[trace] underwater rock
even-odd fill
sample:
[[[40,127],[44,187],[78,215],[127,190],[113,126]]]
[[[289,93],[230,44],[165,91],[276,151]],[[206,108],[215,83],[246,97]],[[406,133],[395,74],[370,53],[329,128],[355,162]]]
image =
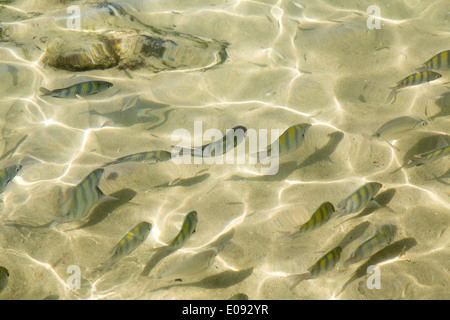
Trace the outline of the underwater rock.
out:
[[[69,28],[67,12],[63,10],[43,14],[35,18],[23,20],[18,24],[5,24],[0,26],[2,41],[26,47],[28,53],[40,57],[44,51],[42,62],[55,68],[71,71],[81,71],[97,69],[106,69],[116,67],[123,69],[145,68],[155,72],[167,70],[203,70],[225,62],[228,56],[226,50],[228,43],[209,39],[205,39],[171,30],[164,30],[146,24],[127,12],[124,7],[116,3],[104,3],[100,4],[80,6],[80,25],[78,29]]]

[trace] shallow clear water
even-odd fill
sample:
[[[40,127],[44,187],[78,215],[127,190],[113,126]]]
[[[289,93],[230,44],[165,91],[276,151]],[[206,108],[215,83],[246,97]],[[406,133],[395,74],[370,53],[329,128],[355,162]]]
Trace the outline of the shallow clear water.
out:
[[[289,1],[283,0],[223,1],[116,1],[117,6],[94,7],[93,2],[20,0],[1,1],[0,84],[1,167],[19,163],[24,167],[1,194],[0,221],[0,265],[8,269],[9,279],[0,299],[227,299],[240,291],[252,299],[449,299],[450,184],[448,156],[421,166],[397,170],[412,156],[450,144],[449,93],[450,70],[439,71],[441,79],[399,90],[394,103],[385,103],[391,88],[437,53],[449,49],[450,9],[449,1],[377,1],[381,13],[380,28],[368,29],[370,1]],[[105,167],[99,187],[103,193],[119,198],[98,204],[85,220],[53,227],[33,228],[60,217],[63,199],[69,190],[95,169],[114,159],[143,151],[168,150],[180,142],[171,135],[181,128],[191,133],[195,147],[212,141],[201,137],[209,129],[227,130],[241,124],[259,137],[273,129],[283,130],[298,123],[311,123],[300,148],[281,157],[276,175],[263,174],[267,164],[249,162],[255,140],[245,139],[246,156],[243,163],[177,163],[170,161],[155,163],[121,163]],[[335,207],[356,189],[371,180],[383,184],[374,202],[356,213],[333,218],[313,232],[282,242],[277,239],[302,225],[324,201],[330,201]],[[98,267],[111,256],[111,248],[133,227],[143,220],[153,223],[152,231],[142,245],[101,274]],[[395,238],[384,249],[346,268],[342,262],[383,223],[397,226]],[[209,265],[193,275],[181,275],[182,282],[155,278],[159,273],[210,247],[219,248]],[[62,99],[41,95],[40,86],[51,90],[94,79],[112,82],[114,86],[93,96]],[[368,137],[383,124],[402,115],[426,120],[427,125],[405,132],[392,144]],[[339,245],[343,251],[336,267],[316,278],[302,282],[292,289],[288,275],[303,273],[331,249]],[[185,215],[192,210],[199,212],[196,231],[181,248],[170,254],[155,249],[171,241],[180,229]],[[68,55],[82,51],[90,53],[80,60],[85,69],[71,70]],[[164,39],[164,53],[139,51],[142,44],[158,46],[154,39]],[[114,39],[122,39],[115,54],[100,46]],[[368,266],[378,266],[379,289],[370,286],[376,273],[367,273]],[[67,9],[75,4],[80,10],[80,26],[74,25],[73,12]],[[263,149],[268,143],[264,138],[257,146]]]

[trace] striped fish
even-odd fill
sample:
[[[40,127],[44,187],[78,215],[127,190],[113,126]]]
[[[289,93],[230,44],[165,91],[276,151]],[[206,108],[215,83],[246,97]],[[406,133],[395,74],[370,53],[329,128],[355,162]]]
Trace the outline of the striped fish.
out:
[[[180,248],[190,237],[195,231],[197,223],[197,213],[196,211],[192,211],[187,214],[185,218],[182,226],[181,229],[176,237],[169,243],[169,247],[176,249]]]
[[[386,102],[387,103],[391,103],[395,101],[396,97],[397,91],[403,88],[418,85],[435,80],[441,77],[442,75],[438,73],[431,71],[426,70],[424,71],[418,72],[411,75],[398,82],[396,86],[388,88],[392,90]]]
[[[426,163],[432,162],[444,157],[450,155],[450,145],[446,145],[448,146],[440,148],[432,151],[416,155],[412,157],[409,163],[404,166],[406,168],[410,168],[416,166],[420,166]]]
[[[152,228],[152,224],[146,221],[142,221],[125,234],[119,242],[113,247],[112,252],[112,256],[108,260],[104,262],[105,266],[104,270],[108,269],[115,263],[122,258],[126,256],[139,247],[146,240],[149,235]]]
[[[292,281],[291,289],[298,285],[301,281],[316,278],[325,273],[333,269],[339,261],[342,250],[341,247],[335,247],[323,256],[313,265],[309,268],[307,273],[290,275],[288,278]]]
[[[369,203],[382,187],[382,184],[376,182],[372,182],[364,185],[358,189],[349,196],[340,202],[337,207],[337,214],[342,215],[359,212],[360,210],[364,209],[367,204]]]
[[[22,169],[22,165],[12,165],[4,168],[0,170],[0,193],[2,193],[6,188],[10,182],[14,179],[18,172]]]
[[[225,153],[231,150],[241,143],[246,137],[247,128],[243,126],[236,126],[231,129],[220,139],[206,145],[192,149],[187,149],[190,154],[195,157],[214,157]],[[186,152],[186,149],[183,149],[177,154],[182,155]]]
[[[437,54],[430,59],[424,63],[422,68],[419,68],[419,70],[449,70],[450,68],[450,50],[446,50]]]
[[[79,96],[83,97],[91,95],[96,94],[109,88],[113,86],[113,84],[109,82],[103,81],[86,81],[70,86],[66,88],[56,89],[51,91],[45,88],[41,87],[40,90],[43,93],[42,96],[46,96],[49,95],[56,98],[75,98]]]
[[[87,216],[100,199],[111,196],[105,196],[98,186],[104,170],[103,168],[99,168],[90,173],[76,186],[70,190],[69,189],[67,199],[62,206],[63,215],[50,224],[50,226],[54,226],[63,223],[79,220]]]
[[[314,230],[326,223],[335,212],[334,206],[330,202],[326,202],[321,204],[319,208],[314,212],[309,221],[301,225],[299,229],[295,232],[285,237],[279,239],[280,241],[284,241],[288,238],[293,238],[297,237],[306,232]]]
[[[287,154],[299,148],[303,143],[305,138],[305,134],[311,126],[311,124],[303,123],[301,124],[297,124],[286,129],[280,136],[272,145],[268,147],[267,152],[268,155],[271,156],[274,149],[278,147],[278,154],[281,155]]]
[[[356,249],[351,255],[349,259],[343,264],[345,268],[349,265],[359,262],[371,256],[372,254],[377,252],[387,245],[390,244],[394,237],[396,232],[396,227],[393,225],[383,225],[379,227],[374,235],[365,241],[359,246]]]
[[[155,151],[151,151],[138,153],[129,155],[119,158],[114,161],[107,163],[102,167],[105,167],[110,165],[117,164],[127,162],[151,162],[149,161],[157,162],[166,161],[171,159],[171,153],[167,151],[161,150],[157,150]]]
[[[9,278],[9,274],[8,270],[4,267],[0,266],[0,295],[2,292],[6,287],[8,283]]]

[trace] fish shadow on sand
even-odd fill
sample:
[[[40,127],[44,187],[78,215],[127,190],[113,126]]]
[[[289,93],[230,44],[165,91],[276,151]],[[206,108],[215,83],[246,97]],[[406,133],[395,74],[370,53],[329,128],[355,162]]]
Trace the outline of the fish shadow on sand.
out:
[[[304,160],[297,168],[298,169],[306,167],[314,164],[321,161],[327,161],[332,162],[330,158],[331,154],[333,154],[339,144],[344,137],[344,133],[339,131],[335,131],[335,132],[328,134],[329,139],[327,143],[323,147],[318,149]]]
[[[26,139],[29,136],[27,135],[26,135],[20,139],[16,144],[15,146],[10,149],[10,150],[6,152],[0,157],[0,161],[1,161],[6,158],[15,153],[15,152],[19,147]]]
[[[148,276],[153,268],[162,260],[169,256],[170,255],[174,252],[177,251],[177,248],[173,248],[169,246],[165,246],[158,249],[157,249],[156,253],[153,254],[151,258],[146,264],[142,272],[141,271],[141,276]]]
[[[391,244],[387,246],[370,257],[368,261],[357,268],[352,277],[346,282],[341,290],[338,295],[340,295],[347,287],[349,285],[356,280],[368,275],[367,270],[369,266],[376,265],[384,261],[390,260],[395,258],[409,250],[417,244],[417,241],[413,238],[405,238]]]
[[[428,119],[433,120],[439,117],[445,117],[450,115],[450,91],[447,92],[441,95],[441,97],[435,101],[436,105],[438,105],[440,107],[440,111],[436,114]]]
[[[153,188],[164,188],[180,186],[183,187],[188,187],[202,182],[208,178],[211,175],[207,173],[200,175],[184,179],[182,179],[175,183],[168,183],[156,186]]]
[[[253,177],[245,177],[237,175],[233,175],[227,180],[236,181],[252,181],[256,182],[263,181],[265,182],[270,181],[283,181],[295,171],[302,168],[309,166],[321,161],[331,161],[330,158],[331,154],[337,149],[337,147],[344,136],[343,132],[337,131],[327,135],[329,139],[327,143],[322,148],[318,149],[305,159],[303,162],[299,164],[295,161],[281,162],[279,166],[278,171],[275,175],[268,175]]]
[[[361,223],[355,227],[345,235],[341,242],[337,245],[343,249],[351,243],[356,240],[364,234],[365,230],[369,227],[370,223],[367,221]]]
[[[210,276],[196,282],[177,284],[173,284],[161,287],[152,291],[164,290],[169,289],[176,286],[176,287],[187,286],[198,287],[206,289],[221,289],[230,287],[239,283],[243,281],[250,276],[253,272],[253,267],[244,270],[236,271],[228,270],[215,275]]]
[[[133,190],[126,188],[109,195],[116,198],[99,204],[95,206],[89,217],[88,221],[80,226],[73,229],[68,230],[68,231],[77,229],[81,229],[94,226],[102,221],[109,216],[110,212],[111,213],[119,207],[133,199],[137,193]]]
[[[395,212],[386,205],[393,199],[393,198],[396,193],[396,189],[390,188],[379,194],[375,197],[374,198],[375,202],[379,205],[371,205],[366,207],[362,212],[357,215],[346,220],[344,222],[369,215],[376,211],[381,207],[387,207],[390,211]]]

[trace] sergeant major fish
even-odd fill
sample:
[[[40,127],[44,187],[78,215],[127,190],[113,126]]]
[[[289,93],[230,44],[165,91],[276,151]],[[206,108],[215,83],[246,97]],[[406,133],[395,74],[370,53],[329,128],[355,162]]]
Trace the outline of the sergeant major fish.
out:
[[[0,193],[2,193],[6,188],[10,182],[14,179],[18,172],[22,169],[22,165],[10,165],[0,170]]]
[[[376,233],[371,237],[365,241],[359,246],[356,249],[351,255],[349,259],[344,263],[345,269],[349,264],[353,264],[361,261],[367,258],[381,249],[387,245],[390,244],[394,237],[396,232],[396,227],[393,225],[383,225],[377,229]]]
[[[301,281],[316,278],[325,273],[333,269],[338,262],[342,251],[342,247],[335,247],[323,256],[313,265],[309,268],[307,273],[291,275],[287,277],[292,281],[291,289],[298,285]]]
[[[170,247],[174,249],[177,249],[183,246],[184,243],[189,239],[191,235],[195,232],[198,220],[196,211],[190,211],[186,216],[182,225],[181,229],[177,235],[168,245]]]
[[[113,247],[112,252],[112,256],[108,260],[104,262],[105,266],[104,270],[108,269],[115,263],[122,258],[129,254],[140,246],[147,238],[152,228],[152,224],[146,221],[142,221],[125,234],[121,240]]]
[[[419,70],[449,70],[450,68],[450,50],[446,50],[437,54],[430,59],[428,60],[424,63],[422,68],[419,68]]]
[[[156,162],[167,161],[171,159],[171,153],[167,151],[161,150],[154,150],[156,151],[151,151],[138,153],[129,155],[119,158],[114,161],[107,163],[102,167],[105,167],[110,165],[117,164],[127,162],[147,162],[151,161]]]
[[[301,225],[297,231],[285,237],[279,239],[281,242],[289,238],[293,238],[297,237],[306,232],[314,230],[326,223],[335,212],[334,206],[330,202],[326,202],[321,204],[319,208],[314,212],[309,221]]]
[[[438,73],[431,71],[426,70],[424,71],[418,72],[411,75],[398,82],[396,86],[388,88],[392,90],[385,103],[391,103],[395,101],[398,90],[408,87],[418,85],[435,80],[441,77],[442,75]]]
[[[213,157],[224,154],[234,148],[238,145],[244,140],[246,136],[247,128],[243,126],[235,126],[225,134],[222,138],[210,143],[203,146],[192,149],[188,149],[184,148],[178,153],[180,155],[189,154],[195,157]],[[174,147],[175,149],[175,154],[178,147]]]
[[[79,220],[87,216],[95,205],[102,199],[111,198],[116,198],[104,195],[98,186],[104,170],[103,168],[99,168],[88,174],[79,184],[68,191],[66,200],[62,206],[63,215],[51,223],[50,226],[54,226],[60,224]]]
[[[336,213],[339,215],[344,215],[358,212],[366,207],[367,204],[369,203],[382,187],[382,184],[376,182],[372,182],[364,185],[351,194],[351,195],[344,199],[338,204]]]
[[[267,152],[267,156],[272,156],[273,150],[278,147],[278,154],[281,155],[287,154],[293,151],[298,149],[303,143],[305,138],[305,135],[312,124],[302,123],[301,124],[297,124],[288,128],[268,147]]]
[[[410,160],[410,162],[403,166],[406,168],[411,168],[411,167],[424,165],[426,163],[432,162],[444,157],[450,155],[450,145],[447,145],[447,146],[433,150],[432,151],[416,155],[413,156]]]
[[[109,82],[103,81],[85,81],[87,82],[82,82],[68,87],[59,89],[55,89],[51,91],[45,88],[41,87],[40,90],[43,96],[47,96],[48,95],[57,98],[67,98],[65,99],[75,98],[79,96],[84,97],[96,94],[109,88],[113,86],[113,84]]]

